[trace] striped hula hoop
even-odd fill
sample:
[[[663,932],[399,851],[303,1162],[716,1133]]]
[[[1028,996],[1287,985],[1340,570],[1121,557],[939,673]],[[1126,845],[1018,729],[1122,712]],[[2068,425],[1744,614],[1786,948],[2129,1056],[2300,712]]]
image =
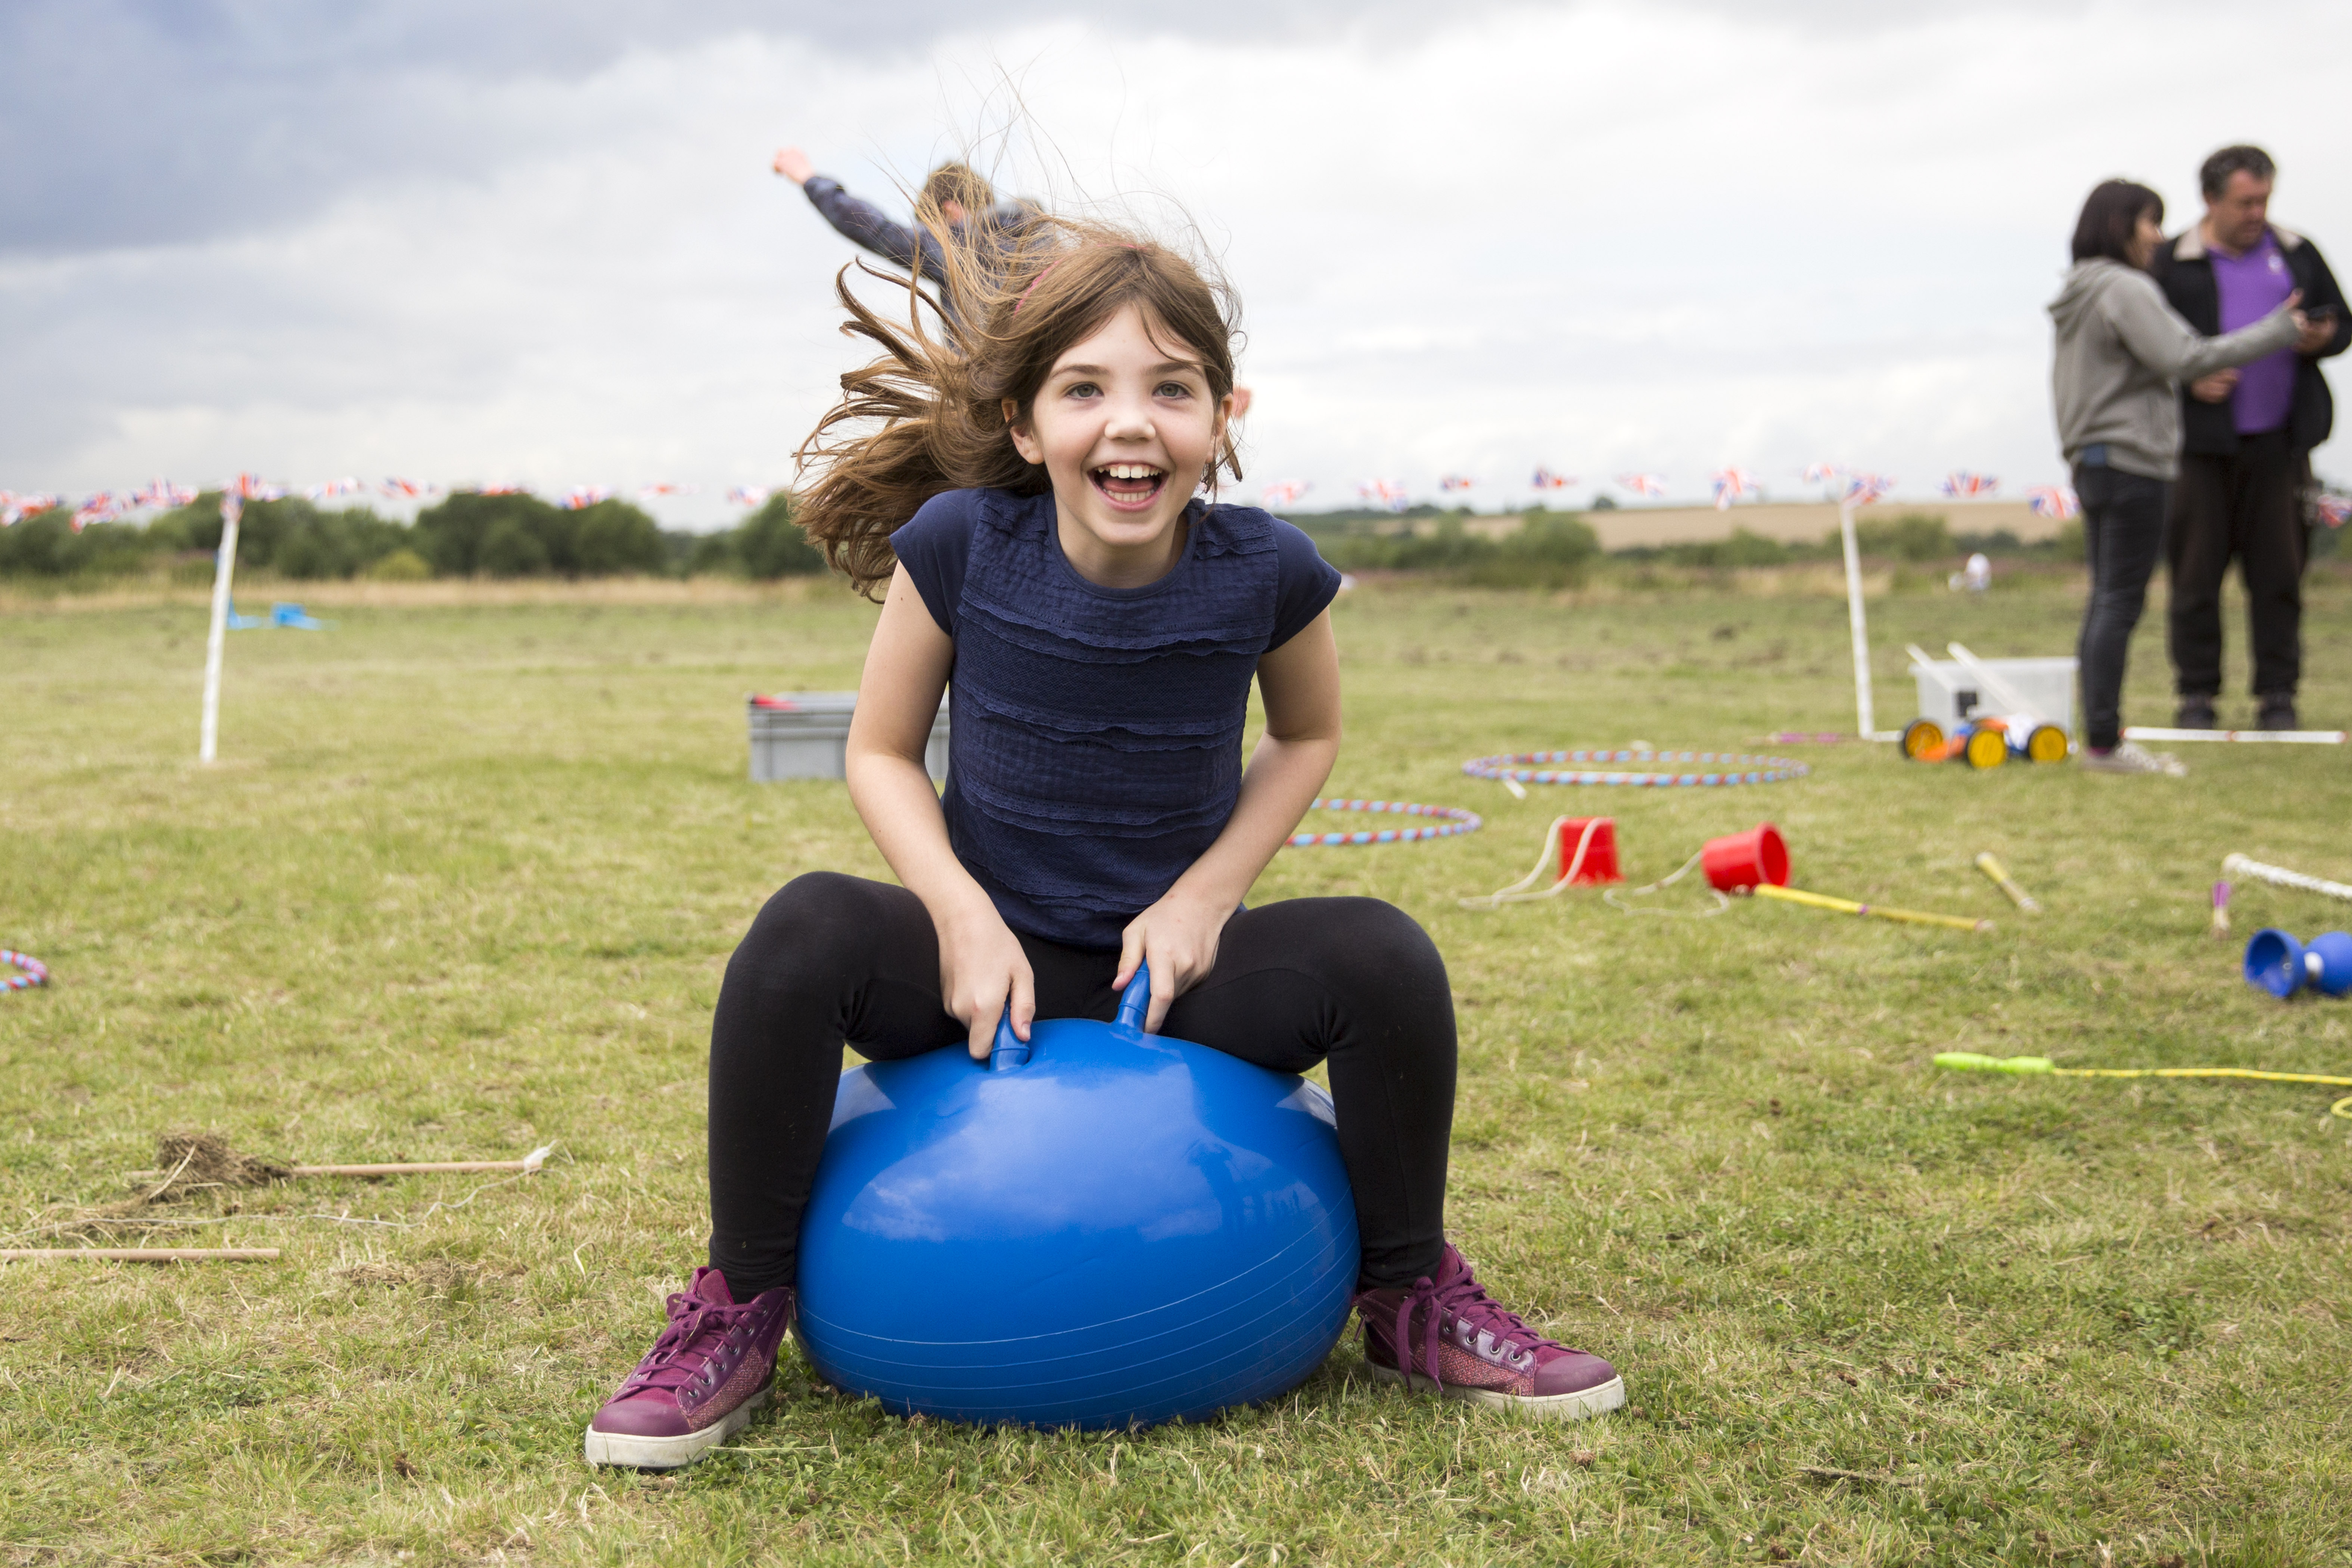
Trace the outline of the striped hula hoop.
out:
[[[1573,785],[1623,785],[1638,787],[1712,786],[1773,783],[1808,776],[1809,765],[1790,759],[1723,752],[1666,752],[1627,750],[1577,750],[1496,755],[1474,759],[1462,764],[1465,774],[1505,783]],[[1544,764],[1612,763],[1708,764],[1707,772],[1689,772],[1551,767]]]
[[[46,965],[29,955],[0,948],[0,964],[11,965],[21,972],[0,980],[0,992],[22,990],[46,984],[49,973]]]
[[[1444,826],[1379,828],[1343,833],[1297,833],[1286,841],[1290,847],[1348,847],[1434,840],[1476,831],[1483,824],[1479,815],[1464,809],[1406,803],[1356,799],[1318,798],[1311,803],[1310,809],[1401,815],[1441,819]]]

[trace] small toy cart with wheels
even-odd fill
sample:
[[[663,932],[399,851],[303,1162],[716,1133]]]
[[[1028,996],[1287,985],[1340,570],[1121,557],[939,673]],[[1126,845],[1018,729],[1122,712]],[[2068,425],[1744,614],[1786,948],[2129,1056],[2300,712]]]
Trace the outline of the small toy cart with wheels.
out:
[[[2063,761],[2070,752],[2076,660],[2071,658],[1984,659],[1952,643],[1950,660],[1936,660],[1915,646],[1910,647],[1921,715],[1904,730],[1900,744],[1906,758],[1920,761],[1963,761],[1977,770],[1996,767],[2012,759],[2047,763]]]

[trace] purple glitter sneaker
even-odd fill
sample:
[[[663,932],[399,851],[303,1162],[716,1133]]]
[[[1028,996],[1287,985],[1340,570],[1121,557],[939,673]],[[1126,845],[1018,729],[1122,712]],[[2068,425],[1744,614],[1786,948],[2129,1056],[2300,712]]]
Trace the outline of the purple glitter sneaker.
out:
[[[1617,1408],[1625,1403],[1624,1383],[1607,1361],[1545,1338],[1487,1296],[1457,1250],[1447,1245],[1434,1279],[1424,1276],[1409,1289],[1391,1288],[1364,1290],[1353,1301],[1363,1331],[1365,1357],[1375,1379],[1544,1419],[1578,1419]]]
[[[736,1305],[721,1271],[707,1267],[697,1269],[688,1290],[667,1298],[668,1323],[651,1350],[592,1420],[585,1436],[585,1458],[592,1464],[664,1469],[687,1466],[736,1433],[768,1398],[780,1344],[794,1313],[794,1294],[788,1287],[767,1290],[747,1304]]]

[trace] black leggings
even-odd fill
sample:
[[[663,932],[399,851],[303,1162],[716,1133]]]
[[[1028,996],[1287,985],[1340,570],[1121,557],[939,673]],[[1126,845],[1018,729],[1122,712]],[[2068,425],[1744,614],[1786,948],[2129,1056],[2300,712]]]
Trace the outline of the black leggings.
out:
[[[2074,469],[2074,485],[2081,500],[2090,584],[2078,645],[2078,674],[2083,701],[2083,739],[2086,747],[2105,751],[2117,747],[2121,739],[2121,704],[2130,639],[2143,612],[2147,586],[2163,544],[2168,483],[2108,467],[2084,465]]]
[[[730,961],[715,1011],[709,1079],[710,1256],[738,1300],[795,1279],[799,1227],[831,1121],[845,1042],[872,1060],[964,1047],[968,1030],[942,1007],[936,933],[927,910],[905,888],[833,873],[800,876],[769,900]],[[1454,1088],[1456,1041],[1448,977],[1431,939],[1399,909],[1370,898],[1288,900],[1235,914],[1224,928],[1215,966],[1171,1005],[1164,1031],[1276,1070],[1299,1073],[1328,1058],[1340,1144],[1357,1206],[1366,1286],[1406,1286],[1436,1270],[1444,1245],[1442,1213]],[[1117,953],[1020,938],[1035,976],[1038,1017],[1114,1018]]]

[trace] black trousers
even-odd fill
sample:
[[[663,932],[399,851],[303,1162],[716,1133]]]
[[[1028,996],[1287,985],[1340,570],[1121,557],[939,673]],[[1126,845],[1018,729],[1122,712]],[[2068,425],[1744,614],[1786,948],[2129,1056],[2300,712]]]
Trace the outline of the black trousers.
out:
[[[2164,481],[2105,466],[2076,466],[2073,475],[2082,509],[2090,587],[2078,644],[2078,679],[2082,696],[2084,744],[2101,751],[2114,748],[2121,739],[2120,700],[2126,670],[2129,640],[2143,613],[2146,591],[2164,541],[2168,486]]]
[[[832,873],[799,877],[769,900],[729,963],[715,1012],[709,1079],[710,1256],[739,1300],[795,1279],[799,1228],[832,1117],[844,1042],[873,1060],[965,1047],[967,1029],[943,1008],[935,928],[919,899],[901,887]],[[1375,899],[1333,898],[1281,901],[1235,914],[1224,929],[1213,969],[1171,1005],[1163,1031],[1280,1071],[1299,1072],[1328,1058],[1341,1151],[1354,1190],[1366,1285],[1404,1286],[1436,1270],[1444,1244],[1443,1205],[1455,1078],[1456,1039],[1449,983],[1435,945],[1408,915]],[[1114,1018],[1117,953],[1021,938],[1036,982],[1038,1017]]]
[[[2171,591],[2168,640],[2180,697],[2213,699],[2222,690],[2221,589],[2230,560],[2237,558],[2247,595],[2253,694],[2293,697],[2300,681],[2301,581],[2309,542],[2299,498],[2305,457],[2285,429],[2240,437],[2239,451],[2231,456],[2184,455],[2168,522],[2167,548]]]

